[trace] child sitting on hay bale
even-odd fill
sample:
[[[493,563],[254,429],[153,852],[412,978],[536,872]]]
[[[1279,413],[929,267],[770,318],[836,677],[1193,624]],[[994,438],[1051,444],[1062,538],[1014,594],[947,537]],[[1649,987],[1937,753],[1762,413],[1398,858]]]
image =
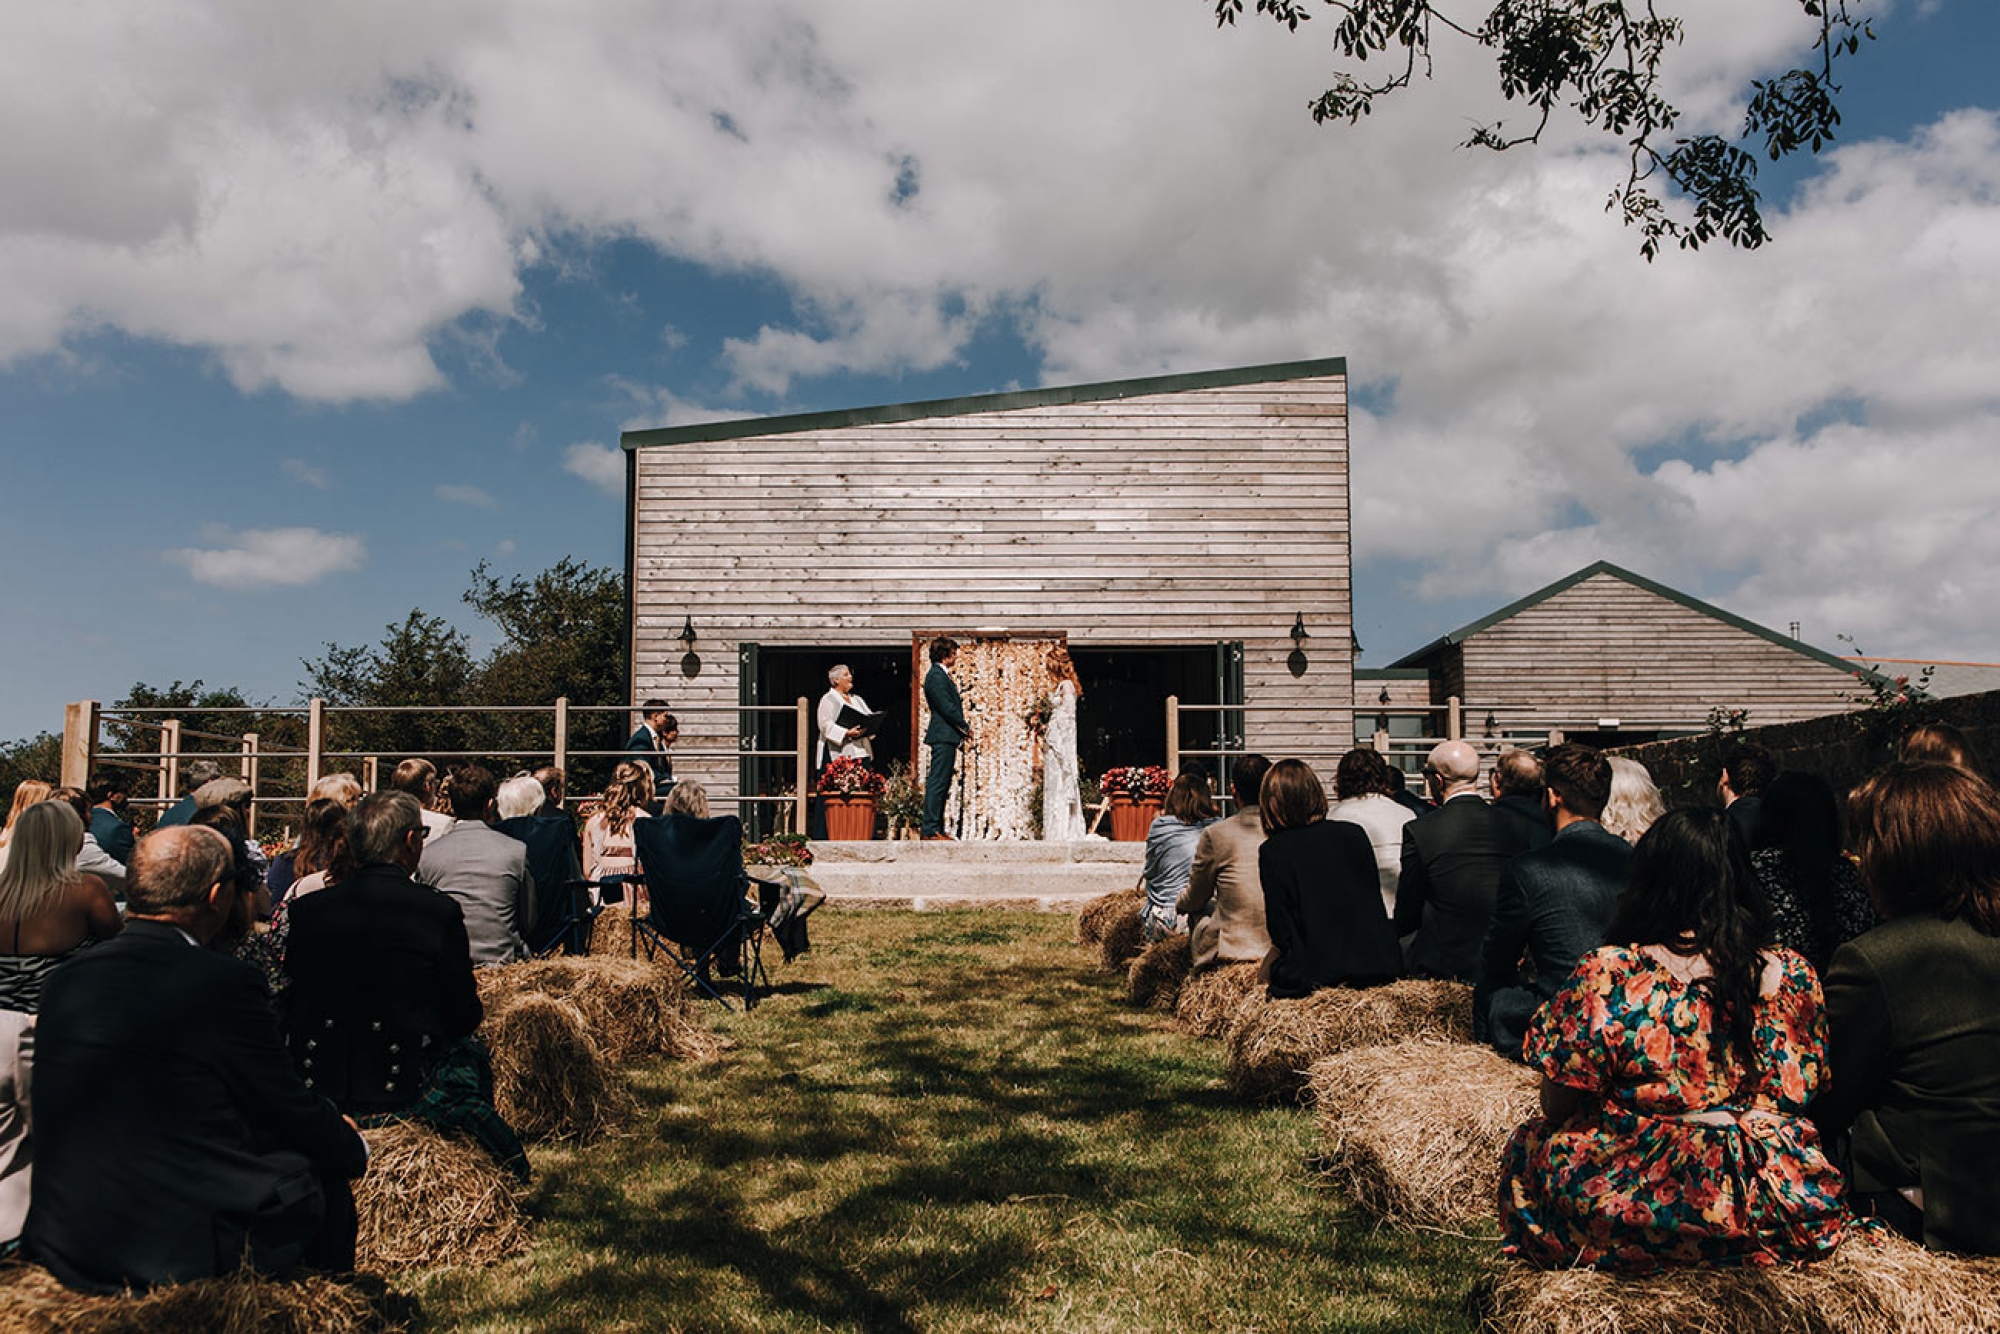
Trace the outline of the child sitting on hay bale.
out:
[[[1744,841],[1720,809],[1682,808],[1663,816],[1640,841],[1604,946],[1588,955],[1530,1025],[1524,1054],[1541,1073],[1541,1104],[1547,1115],[1522,1125],[1505,1149],[1500,1204],[1504,1253],[1544,1267],[1592,1266],[1637,1273],[1683,1265],[1764,1266],[1815,1260],[1834,1252],[1851,1230],[1841,1179],[1802,1113],[1828,1072],[1819,989],[1808,962],[1790,950],[1771,945],[1768,918]]]
[[[1246,1000],[1238,1005],[1228,1037],[1228,1080],[1236,1095],[1252,1101],[1295,1100],[1308,1091],[1307,1072],[1313,1063],[1341,1051],[1417,1039],[1468,1043],[1471,1038],[1471,988],[1463,983],[1410,978],[1384,986],[1362,989],[1328,988],[1298,1000]],[[1379,897],[1371,886],[1370,893],[1379,908]]]
[[[1495,1194],[1502,1148],[1513,1130],[1536,1112],[1536,1082],[1531,1072],[1484,1047],[1468,1043],[1408,1042],[1351,1049],[1313,1064],[1309,1083],[1317,1109],[1324,1170],[1346,1194],[1384,1221],[1416,1226],[1491,1229],[1495,1220]]]

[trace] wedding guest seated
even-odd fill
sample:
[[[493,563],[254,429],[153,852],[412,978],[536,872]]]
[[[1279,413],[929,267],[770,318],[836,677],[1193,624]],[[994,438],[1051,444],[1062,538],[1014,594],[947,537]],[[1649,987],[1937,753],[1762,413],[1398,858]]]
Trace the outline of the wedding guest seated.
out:
[[[1467,981],[1476,980],[1482,942],[1493,917],[1495,892],[1503,864],[1529,846],[1519,821],[1489,805],[1477,791],[1480,755],[1468,742],[1452,740],[1441,743],[1429,752],[1424,768],[1428,789],[1439,804],[1404,827],[1395,915],[1395,932],[1407,941],[1408,971],[1414,976]]]
[[[1188,885],[1196,845],[1202,831],[1215,821],[1217,812],[1209,794],[1205,772],[1198,775],[1184,770],[1172,783],[1163,801],[1162,812],[1149,826],[1141,882],[1146,898],[1142,913],[1142,937],[1153,942],[1183,929],[1177,904]]]
[[[37,1027],[33,1098],[36,1172],[22,1252],[74,1290],[108,1292],[230,1274],[244,1267],[282,1275],[302,1266],[333,1272],[352,1270],[356,1221],[348,1181],[362,1172],[368,1152],[355,1128],[294,1073],[260,979],[246,964],[202,946],[240,925],[247,912],[227,840],[210,828],[174,827],[151,834],[137,849],[128,886],[130,917],[122,934],[74,958],[47,978]]]
[[[639,873],[632,832],[634,820],[648,818],[647,812],[655,793],[652,770],[642,762],[620,762],[604,790],[598,809],[586,822],[583,829],[583,863],[587,878],[595,882],[610,876],[633,876]]]
[[[449,787],[454,819],[444,831],[429,833],[415,877],[421,883],[440,890],[456,900],[463,911],[473,962],[482,966],[504,964],[529,957],[523,932],[535,921],[536,888],[523,845],[487,824],[495,812],[496,786],[492,773],[480,765],[464,765],[453,770]]]
[[[266,885],[275,906],[283,903],[299,878],[325,868],[331,848],[344,838],[344,815],[359,802],[363,794],[360,783],[350,773],[324,775],[309,791],[298,844],[272,858],[266,874]],[[322,811],[322,833],[311,864],[302,869],[299,864],[317,809]],[[329,803],[338,817],[327,816],[319,803]]]
[[[1606,758],[1612,770],[1609,793],[1600,821],[1607,831],[1634,844],[1666,810],[1665,801],[1644,765],[1623,756],[1610,756]]]
[[[1984,776],[1977,754],[1960,728],[1944,723],[1930,723],[1916,726],[1902,738],[1898,745],[1897,759],[1904,763],[1941,763],[1955,766],[1977,776]]]
[[[1270,951],[1258,857],[1265,836],[1258,802],[1263,778],[1271,766],[1263,755],[1247,754],[1236,759],[1231,776],[1231,789],[1238,807],[1235,813],[1206,827],[1197,842],[1188,885],[1175,909],[1189,917],[1192,966],[1198,969],[1229,962],[1261,962]]]
[[[1401,972],[1401,956],[1391,919],[1383,912],[1375,860],[1366,833],[1357,825],[1325,819],[1328,803],[1320,779],[1306,762],[1289,758],[1271,766],[1261,785],[1258,807],[1267,838],[1259,850],[1259,869],[1272,948],[1265,971],[1271,998],[1296,998],[1329,986],[1367,987],[1393,981]]]
[[[1400,874],[1403,829],[1417,815],[1394,797],[1404,787],[1403,778],[1373,747],[1356,747],[1343,756],[1336,769],[1335,781],[1338,798],[1327,818],[1359,825],[1368,835],[1376,864],[1385,911],[1393,917]]]
[[[1777,774],[1775,759],[1767,749],[1754,743],[1739,740],[1729,743],[1724,752],[1717,790],[1720,798],[1752,850],[1764,846],[1761,828],[1762,794]]]
[[[277,905],[278,909],[339,881],[355,869],[347,837],[347,824],[351,809],[337,800],[321,798],[308,802],[303,820],[300,841],[293,853],[292,869],[298,874],[285,899]]]
[[[1641,839],[1605,945],[1590,952],[1530,1025],[1525,1055],[1541,1073],[1541,1115],[1518,1128],[1504,1150],[1499,1209],[1505,1255],[1543,1267],[1593,1266],[1633,1273],[1684,1265],[1771,1265],[1811,1260],[1833,1251],[1850,1228],[1841,1179],[1802,1112],[1828,1072],[1819,988],[1809,963],[1784,947],[1766,947],[1768,924],[1743,840],[1719,808],[1687,808],[1669,812]]]
[[[1876,927],[1878,917],[1856,865],[1844,854],[1837,800],[1832,789],[1822,778],[1801,772],[1782,772],[1766,790],[1761,817],[1765,846],[1751,856],[1771,916],[1775,941],[1805,956],[1823,976],[1836,947]]]
[[[1489,779],[1492,796],[1491,808],[1503,817],[1513,834],[1517,853],[1546,845],[1552,835],[1546,808],[1543,763],[1529,751],[1511,748],[1495,757]]]
[[[566,776],[563,770],[553,765],[545,765],[533,771],[532,776],[542,785],[545,795],[545,802],[538,814],[546,817],[563,819],[568,822],[573,834],[577,831],[576,821],[565,807]]]
[[[578,921],[586,914],[587,902],[579,903],[574,896],[582,893],[583,875],[571,822],[565,815],[542,815],[546,798],[540,781],[523,773],[501,784],[495,804],[500,818],[494,828],[525,845],[531,874],[537,889],[537,918],[524,931],[530,949],[540,952],[563,940],[566,952],[583,953],[587,943]]]
[[[29,807],[50,799],[55,789],[50,783],[29,779],[20,781],[15,788],[4,826],[0,826],[0,868],[4,867],[19,818]]]
[[[366,798],[345,819],[356,869],[337,884],[296,902],[290,910],[284,1027],[294,1064],[306,1084],[367,1126],[403,1117],[469,1136],[524,1180],[529,1166],[519,1140],[494,1108],[490,1059],[476,1031],[482,1018],[464,915],[452,897],[412,880],[427,842],[420,810],[406,792],[387,792]]]
[[[180,776],[183,796],[177,802],[162,813],[155,827],[163,828],[187,823],[197,809],[193,794],[207,783],[223,775],[220,763],[206,759],[195,759],[182,766]]]
[[[82,822],[68,803],[45,801],[29,806],[14,822],[13,851],[0,875],[0,940],[7,942],[0,956],[0,1245],[19,1237],[29,1203],[32,1131],[29,1102],[35,1019],[44,982],[54,969],[91,944],[117,935],[124,925],[102,880],[75,871],[75,856],[83,836]]]
[[[1850,1133],[1852,1185],[1862,1206],[1926,1245],[1972,1254],[2000,1255],[2000,796],[1982,780],[1953,765],[1898,763],[1863,783],[1848,800],[1861,871],[1886,922],[1835,950],[1825,980],[1831,1031],[1831,1083],[1809,1110],[1826,1137]]]
[[[423,811],[424,824],[434,838],[450,825],[451,817],[433,808],[438,796],[438,780],[436,766],[428,760],[418,757],[410,757],[400,762],[392,773],[390,781],[391,789],[404,792],[415,799]]]
[[[78,854],[78,871],[100,877],[116,898],[122,898],[127,874],[127,866],[104,851],[89,828],[92,812],[84,790],[73,787],[57,787],[50,792],[49,799],[63,801],[78,813],[85,826],[82,849]]]
[[[1562,986],[1579,960],[1607,938],[1604,934],[1626,883],[1631,846],[1598,823],[1611,786],[1611,767],[1601,753],[1575,744],[1552,748],[1543,762],[1554,835],[1546,846],[1511,859],[1503,868],[1496,891],[1493,917],[1483,943],[1473,999],[1474,1035],[1517,1060],[1530,1017]],[[1520,967],[1524,956],[1531,966],[1527,976]]]
[[[88,825],[98,844],[108,855],[121,863],[129,863],[135,846],[135,836],[131,823],[123,816],[128,804],[129,781],[123,773],[108,770],[98,774],[86,792],[89,808]]]
[[[249,838],[254,791],[249,783],[238,777],[224,776],[213,780],[195,791],[196,811],[188,823],[195,823],[204,811],[217,807],[226,808],[236,816],[235,834],[244,841],[245,849],[259,872],[260,882],[268,870],[269,859],[255,839]],[[268,902],[262,915],[268,917]]]

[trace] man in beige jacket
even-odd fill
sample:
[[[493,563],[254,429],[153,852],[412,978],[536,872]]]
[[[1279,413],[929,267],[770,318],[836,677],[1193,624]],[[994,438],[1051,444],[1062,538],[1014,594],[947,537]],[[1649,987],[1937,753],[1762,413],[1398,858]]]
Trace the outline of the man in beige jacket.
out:
[[[1261,961],[1271,950],[1259,866],[1259,849],[1265,837],[1258,805],[1259,789],[1271,763],[1262,755],[1246,754],[1237,760],[1232,771],[1232,787],[1238,812],[1202,831],[1193,860],[1189,885],[1178,901],[1177,910],[1189,917],[1192,965],[1196,970],[1221,963]]]

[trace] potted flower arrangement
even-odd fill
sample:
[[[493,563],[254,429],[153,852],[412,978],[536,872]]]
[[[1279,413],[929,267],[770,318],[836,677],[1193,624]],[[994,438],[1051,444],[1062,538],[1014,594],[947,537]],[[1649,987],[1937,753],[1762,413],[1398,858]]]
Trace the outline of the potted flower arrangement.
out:
[[[789,867],[804,868],[812,865],[813,857],[805,835],[793,833],[778,833],[761,840],[746,840],[743,846],[743,859],[746,867],[773,868]]]
[[[908,765],[900,760],[892,762],[878,806],[887,823],[888,837],[892,840],[916,837],[920,826],[923,806],[923,789]]]
[[[1166,770],[1159,766],[1120,766],[1107,770],[1100,779],[1100,788],[1110,801],[1111,836],[1114,841],[1140,842],[1145,840],[1152,822],[1159,814],[1172,780]]]
[[[835,757],[819,774],[817,789],[824,802],[828,837],[837,841],[865,841],[873,838],[877,803],[884,790],[884,779],[866,761],[852,757]]]

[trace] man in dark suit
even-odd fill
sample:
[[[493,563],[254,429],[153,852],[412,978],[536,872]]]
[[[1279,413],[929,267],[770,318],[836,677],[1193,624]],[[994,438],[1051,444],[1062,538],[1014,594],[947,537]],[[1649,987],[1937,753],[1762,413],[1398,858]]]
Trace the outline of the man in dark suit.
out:
[[[964,715],[959,691],[949,672],[958,650],[957,642],[941,637],[929,645],[930,666],[922,688],[930,716],[924,739],[931,751],[926,783],[921,835],[925,839],[951,839],[944,831],[944,814],[960,745],[972,735]]]
[[[1768,750],[1752,743],[1736,741],[1725,747],[1718,784],[1718,793],[1731,820],[1753,851],[1764,847],[1761,835],[1761,796],[1777,775],[1776,761]]]
[[[1495,758],[1490,778],[1494,810],[1505,816],[1521,842],[1521,852],[1543,847],[1550,841],[1553,833],[1546,808],[1543,763],[1528,751],[1512,748]]]
[[[1476,973],[1480,947],[1492,914],[1494,891],[1504,862],[1526,848],[1511,820],[1490,807],[1476,789],[1481,759],[1471,744],[1449,740],[1433,749],[1425,762],[1425,777],[1437,808],[1405,824],[1394,919],[1397,936],[1409,938],[1405,953],[1408,972],[1413,976],[1472,981]]]
[[[1610,792],[1611,765],[1599,752],[1579,744],[1554,747],[1545,759],[1546,800],[1555,832],[1548,845],[1508,861],[1499,880],[1492,923],[1483,945],[1473,1004],[1475,1036],[1518,1061],[1527,1027],[1535,1012],[1559,989],[1584,955],[1600,945],[1626,881],[1631,846],[1598,823]],[[1532,977],[1524,977],[1520,966],[1525,952],[1532,965]]]
[[[128,782],[124,775],[113,771],[99,773],[87,794],[91,806],[88,830],[105,853],[119,862],[129,864],[134,854],[136,840],[132,825],[123,817],[128,803]]]
[[[247,908],[227,840],[213,829],[183,826],[155,832],[137,850],[130,868],[128,926],[119,936],[75,958],[49,976],[39,1014],[33,1099],[35,1178],[22,1251],[74,1290],[105,1292],[229,1274],[245,1265],[279,1275],[302,1265],[339,1272],[353,1268],[356,1222],[348,1181],[362,1172],[368,1152],[354,1125],[298,1079],[286,1054],[257,969],[203,945],[246,924]]]
[[[347,817],[347,840],[359,869],[334,885],[298,900],[291,908],[285,970],[289,981],[283,1022],[292,1059],[305,1082],[351,1116],[370,1117],[416,1108],[415,1115],[444,1129],[466,1131],[524,1177],[527,1163],[518,1141],[493,1110],[489,1059],[475,1035],[482,1017],[462,910],[454,898],[412,880],[427,836],[416,800],[398,791],[366,797]]]
[[[677,723],[664,700],[648,699],[641,707],[643,721],[628,740],[625,750],[650,766],[654,774],[656,789],[662,792],[674,781],[669,749],[678,734]]]

